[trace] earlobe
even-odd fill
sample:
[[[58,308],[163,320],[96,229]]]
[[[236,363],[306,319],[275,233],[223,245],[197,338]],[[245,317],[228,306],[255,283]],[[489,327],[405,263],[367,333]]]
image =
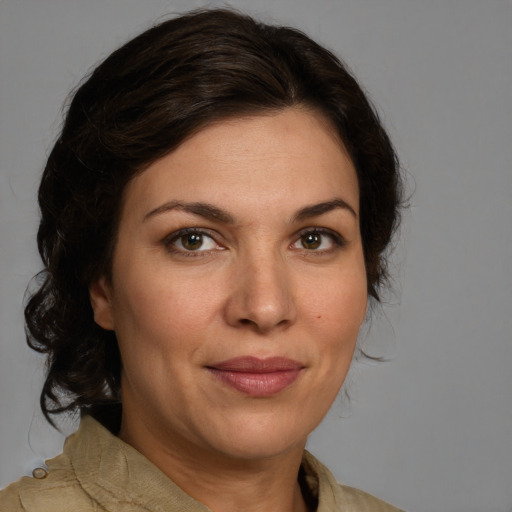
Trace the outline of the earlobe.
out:
[[[91,284],[89,288],[89,292],[90,300],[94,315],[94,320],[98,325],[107,330],[114,330],[114,321],[112,311],[111,291],[109,286],[105,277],[102,277]]]

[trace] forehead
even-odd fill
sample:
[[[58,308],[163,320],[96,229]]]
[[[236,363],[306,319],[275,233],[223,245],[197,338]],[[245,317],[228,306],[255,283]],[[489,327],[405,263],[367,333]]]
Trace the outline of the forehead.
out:
[[[130,209],[139,207],[146,210],[153,208],[160,202],[172,200],[219,202],[258,209],[290,206],[294,203],[306,204],[328,200],[333,196],[342,196],[357,211],[359,194],[356,172],[346,149],[329,121],[319,114],[302,109],[294,108],[272,114],[235,118],[213,123],[186,140],[172,152],[153,163],[129,183],[125,192],[125,205],[130,203]]]

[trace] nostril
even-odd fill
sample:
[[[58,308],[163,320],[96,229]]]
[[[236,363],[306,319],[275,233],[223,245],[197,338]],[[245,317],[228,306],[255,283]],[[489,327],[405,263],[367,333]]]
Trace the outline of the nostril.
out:
[[[267,332],[277,327],[286,327],[290,321],[286,318],[284,318],[277,322],[267,322],[255,320],[251,320],[250,318],[239,318],[238,321],[238,326],[242,327],[248,327],[253,329],[259,332]]]
[[[249,329],[261,333],[267,333],[276,327],[283,329],[294,323],[296,313],[293,298],[288,292],[288,283],[281,273],[274,275],[270,271],[265,272],[260,268],[258,272],[238,280],[226,302],[224,312],[227,323],[233,327]]]

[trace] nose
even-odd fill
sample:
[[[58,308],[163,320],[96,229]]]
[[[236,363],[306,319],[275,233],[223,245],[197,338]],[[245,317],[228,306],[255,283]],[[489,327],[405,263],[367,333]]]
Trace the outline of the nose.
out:
[[[226,311],[227,322],[232,326],[249,328],[259,333],[267,333],[277,328],[285,328],[294,323],[297,315],[291,272],[283,258],[276,254],[262,255],[261,251],[251,257],[247,257],[240,260],[234,273],[231,292],[226,305]]]

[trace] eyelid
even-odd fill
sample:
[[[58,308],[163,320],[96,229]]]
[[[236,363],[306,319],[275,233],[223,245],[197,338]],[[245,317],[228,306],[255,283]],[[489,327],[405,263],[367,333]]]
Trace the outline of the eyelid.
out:
[[[291,245],[292,246],[299,241],[301,237],[310,234],[318,234],[323,236],[327,236],[331,238],[336,247],[342,247],[347,244],[347,240],[338,232],[334,230],[328,228],[322,227],[309,227],[301,229],[295,236],[294,240]],[[303,248],[302,250],[313,253],[314,252],[320,253],[324,252],[328,252],[334,249],[333,248],[321,250],[316,250],[307,249]]]
[[[173,253],[191,257],[204,255],[213,251],[222,250],[226,249],[218,241],[216,234],[210,230],[205,228],[198,228],[193,227],[187,228],[180,229],[169,234],[163,238],[162,243],[167,250]],[[181,249],[173,245],[173,243],[183,236],[188,234],[198,234],[204,237],[208,237],[214,241],[217,247],[213,249],[190,251]]]
[[[163,238],[161,242],[168,251],[176,254],[193,257],[202,256],[215,251],[222,251],[226,249],[218,240],[219,234],[207,228],[190,227],[174,231]],[[346,239],[338,232],[329,228],[314,226],[310,226],[300,230],[294,235],[293,240],[290,245],[291,248],[304,251],[310,253],[316,253],[320,254],[330,252],[347,244]],[[184,250],[173,245],[176,240],[185,235],[194,233],[213,239],[217,247],[213,249],[199,250]],[[294,245],[304,236],[309,234],[316,234],[329,237],[332,240],[333,246],[327,249],[318,249],[320,250],[301,248],[295,248]]]

